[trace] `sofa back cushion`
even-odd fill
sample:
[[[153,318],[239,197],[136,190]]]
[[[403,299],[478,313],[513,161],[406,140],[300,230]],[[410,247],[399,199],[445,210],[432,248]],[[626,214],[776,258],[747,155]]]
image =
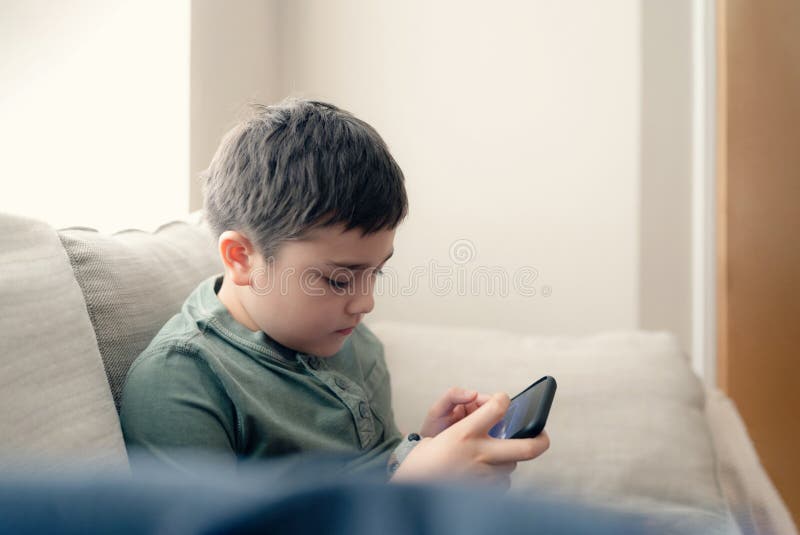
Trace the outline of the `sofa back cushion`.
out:
[[[201,212],[195,212],[185,219],[166,223],[151,233],[133,228],[108,235],[86,227],[73,227],[59,230],[58,234],[70,260],[76,278],[82,290],[117,410],[125,377],[132,362],[146,347],[169,318],[180,311],[181,305],[194,288],[204,279],[223,270],[211,233],[201,220]]]
[[[82,293],[55,230],[43,222],[0,213],[0,469],[35,469],[49,471],[68,467],[77,459],[95,467],[127,467],[127,459],[119,423]]]
[[[392,378],[393,404],[398,425],[405,433],[417,430],[430,405],[451,385],[491,392],[504,391],[512,396],[543,375],[553,375],[559,383],[547,425],[552,447],[541,457],[520,465],[514,474],[513,487],[516,491],[547,490],[605,504],[646,511],[680,512],[687,524],[675,532],[692,532],[688,523],[718,517],[721,523],[730,520],[717,480],[714,450],[704,412],[704,391],[673,335],[665,332],[621,331],[585,336],[536,336],[490,329],[413,324],[385,320],[369,324],[375,334],[382,340]]]

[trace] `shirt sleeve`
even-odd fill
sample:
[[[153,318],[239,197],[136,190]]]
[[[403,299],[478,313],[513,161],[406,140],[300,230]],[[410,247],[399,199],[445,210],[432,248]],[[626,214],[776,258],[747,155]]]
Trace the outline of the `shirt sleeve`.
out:
[[[384,419],[386,436],[399,438],[399,442],[391,452],[386,461],[386,474],[390,479],[410,452],[419,443],[420,437],[417,433],[412,433],[406,436],[402,436],[395,421],[393,409],[391,405],[392,393],[390,372],[386,363],[383,344],[375,336],[376,353],[377,357],[376,366],[379,376],[383,378],[378,390],[381,394],[380,396],[386,409],[387,414]]]
[[[387,475],[391,478],[408,455],[419,442],[421,437],[415,433],[411,433],[405,437],[395,448],[392,452],[387,463]]]
[[[386,408],[385,426],[387,436],[399,438],[399,442],[390,453],[386,461],[386,474],[390,479],[407,456],[419,442],[420,436],[415,433],[402,436],[395,421],[393,409],[391,405],[392,394],[391,379],[385,356],[384,346],[376,336],[368,331],[373,341],[376,358],[376,366],[378,373],[382,380],[377,390],[381,393],[379,397]]]
[[[137,360],[129,371],[122,395],[120,417],[123,435],[130,454],[132,467],[138,459],[167,465],[185,472],[195,456],[213,455],[218,462],[236,467],[235,408],[218,379],[206,362],[194,355],[172,349],[165,349],[160,352],[149,353]]]

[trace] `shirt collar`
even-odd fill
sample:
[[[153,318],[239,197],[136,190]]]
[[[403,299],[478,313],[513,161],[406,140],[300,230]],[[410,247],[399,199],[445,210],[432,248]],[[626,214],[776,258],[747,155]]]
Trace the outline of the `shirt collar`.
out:
[[[224,275],[219,274],[208,278],[201,283],[187,300],[187,311],[193,316],[201,330],[211,329],[243,349],[249,349],[266,356],[281,360],[296,363],[300,354],[294,350],[281,344],[262,331],[253,331],[240,323],[233,317],[217,295],[222,283]]]

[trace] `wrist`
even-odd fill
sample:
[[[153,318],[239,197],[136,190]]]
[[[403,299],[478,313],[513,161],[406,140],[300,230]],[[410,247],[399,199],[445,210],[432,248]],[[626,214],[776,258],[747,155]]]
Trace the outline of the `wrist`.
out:
[[[422,439],[418,433],[410,433],[404,437],[392,453],[387,464],[387,471],[390,479],[394,479],[395,474],[406,458]]]
[[[435,439],[428,437],[424,437],[416,443],[417,445],[395,471],[390,478],[390,482],[406,482],[425,481],[437,477],[438,471],[432,468],[439,465],[433,461],[431,455],[432,452],[426,444]]]

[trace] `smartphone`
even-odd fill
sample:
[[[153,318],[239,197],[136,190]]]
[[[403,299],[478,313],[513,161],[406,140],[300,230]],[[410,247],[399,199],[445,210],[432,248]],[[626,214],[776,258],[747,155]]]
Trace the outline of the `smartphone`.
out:
[[[489,431],[489,435],[496,438],[529,438],[534,437],[541,433],[545,425],[554,397],[557,386],[555,379],[550,376],[544,376],[531,385],[512,399],[509,407],[503,419],[499,422]]]

